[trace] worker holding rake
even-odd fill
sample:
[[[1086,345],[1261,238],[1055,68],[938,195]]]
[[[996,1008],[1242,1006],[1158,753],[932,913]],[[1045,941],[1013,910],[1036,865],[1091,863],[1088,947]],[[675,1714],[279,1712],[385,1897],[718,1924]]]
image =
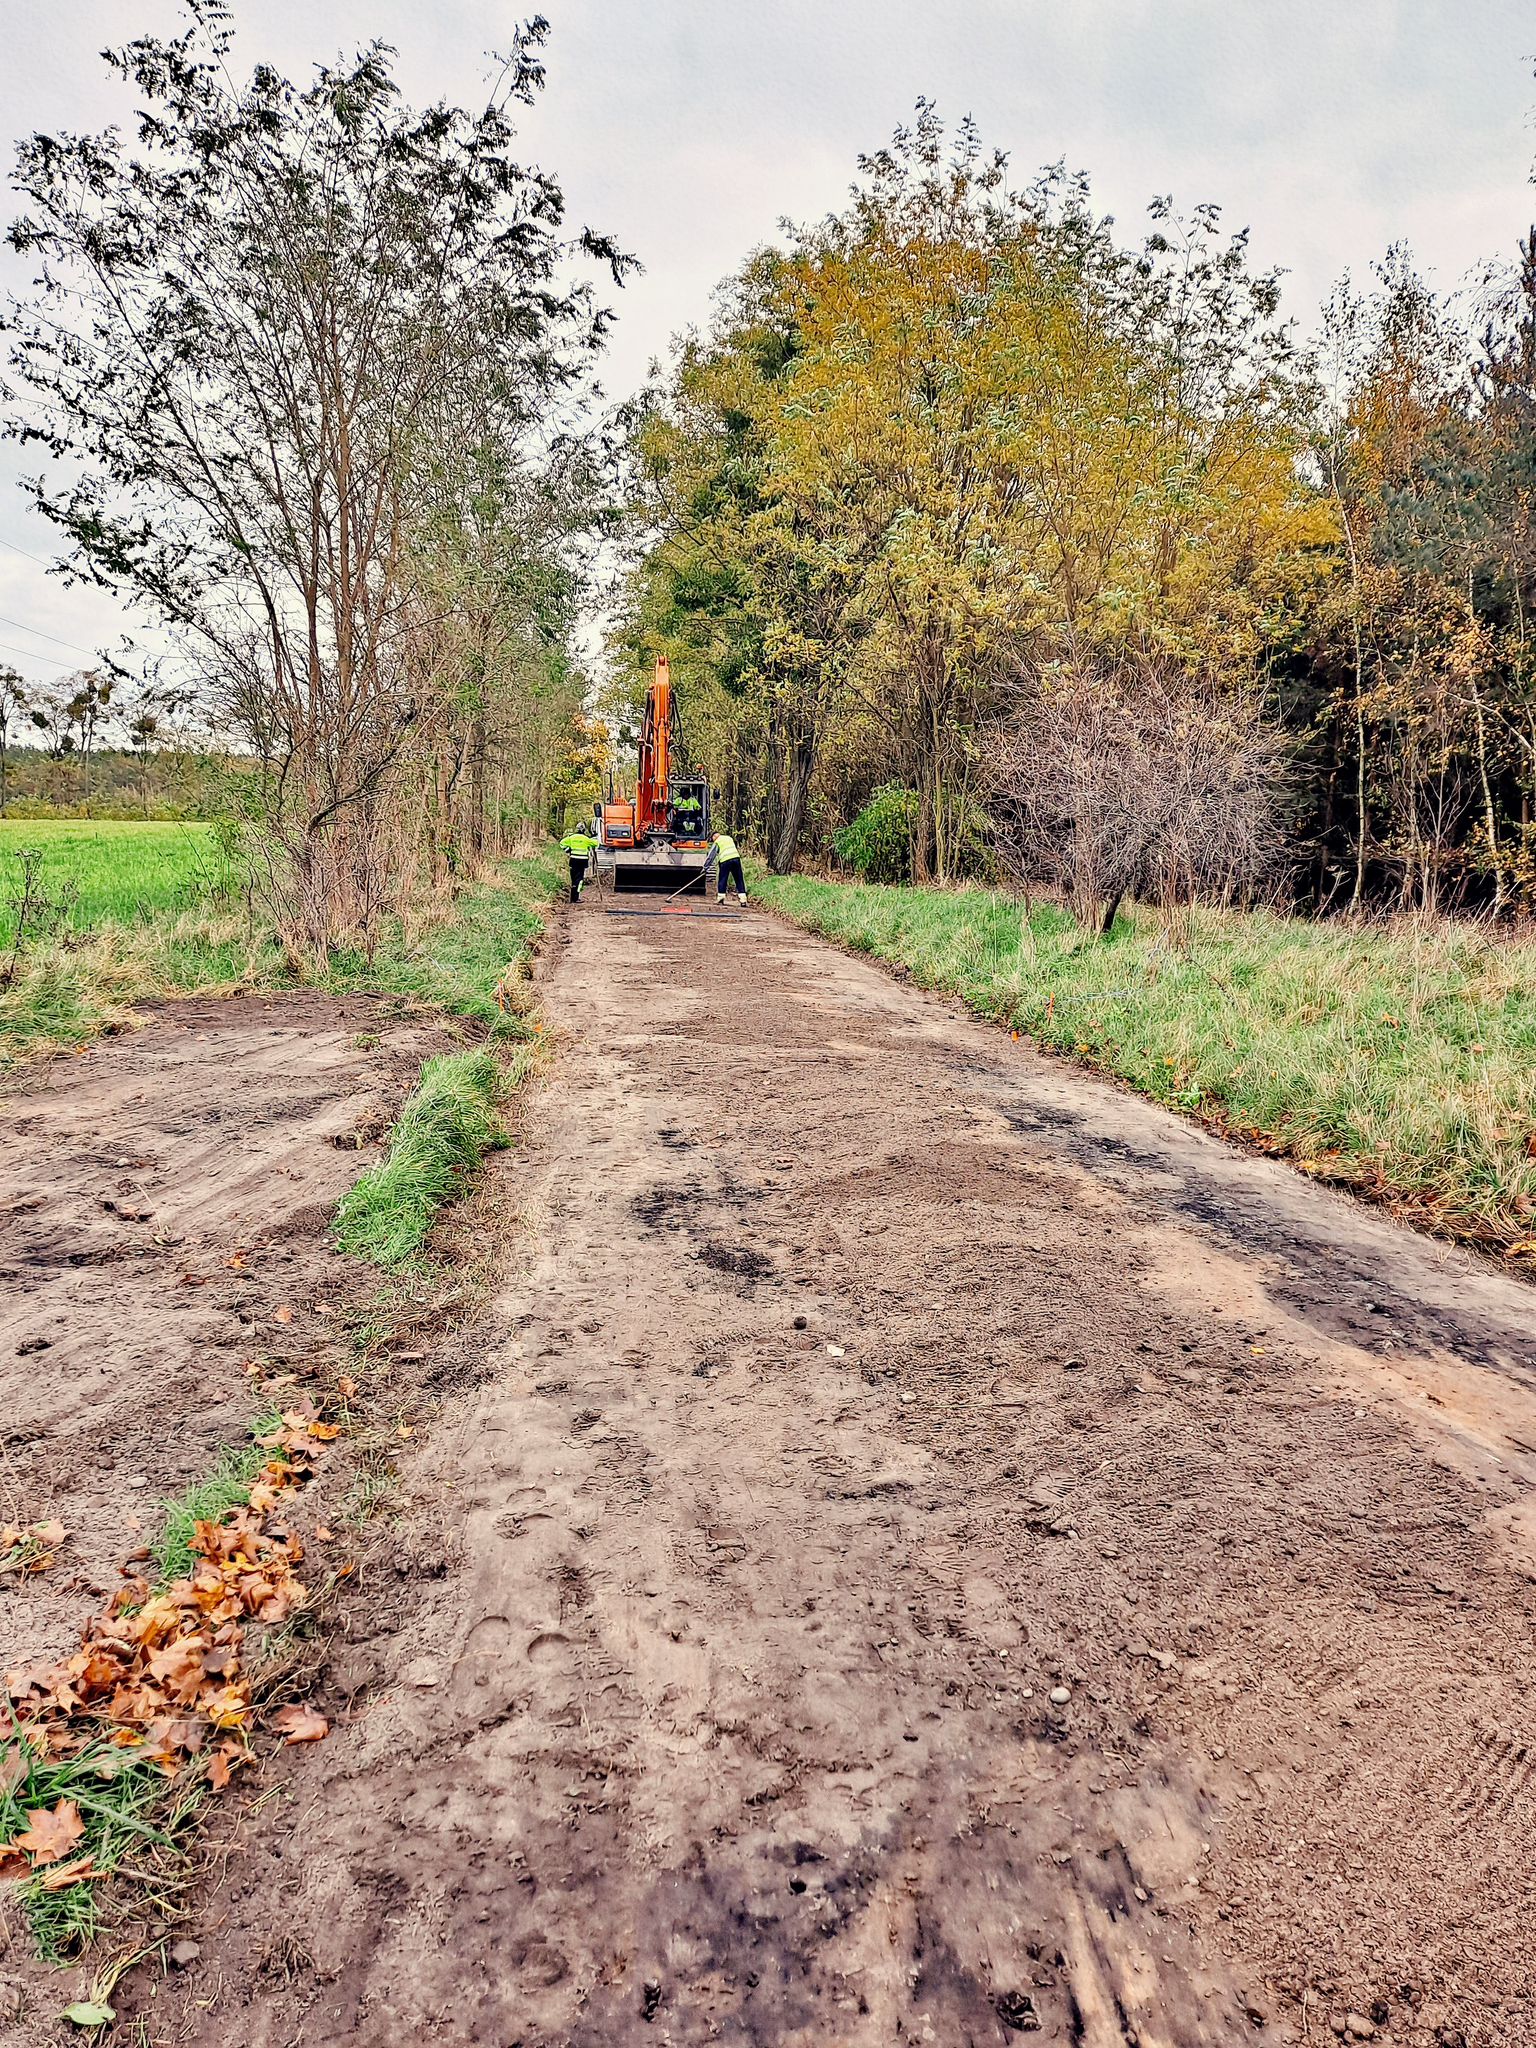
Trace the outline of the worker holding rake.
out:
[[[746,907],[748,901],[742,859],[736,842],[729,832],[718,831],[714,834],[710,855],[718,861],[717,900],[723,901],[728,887],[735,887],[741,907]]]

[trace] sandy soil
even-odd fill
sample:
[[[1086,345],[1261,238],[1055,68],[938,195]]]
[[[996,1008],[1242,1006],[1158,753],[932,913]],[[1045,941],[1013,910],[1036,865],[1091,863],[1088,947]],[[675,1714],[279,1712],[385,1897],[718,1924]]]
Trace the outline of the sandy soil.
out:
[[[31,1580],[0,1580],[0,1664],[7,1668],[73,1648],[81,1621],[118,1582],[116,1565],[157,1522],[160,1502],[207,1472],[220,1445],[243,1438],[255,1406],[245,1364],[256,1357],[308,1373],[331,1347],[328,1326],[359,1269],[331,1253],[324,1234],[336,1199],[371,1157],[437,1034],[382,1018],[378,1003],[307,996],[167,1005],[147,1028],[8,1080],[0,1114],[0,1522],[60,1518],[70,1534],[55,1568]]]
[[[804,936],[757,917],[730,927],[615,918],[582,906],[544,994],[568,1042],[492,1192],[523,1227],[498,1299],[437,1375],[447,1400],[403,1470],[408,1500],[323,1675],[336,1732],[237,1800],[193,1965],[118,1997],[133,2040],[260,2048],[433,2041],[548,2048],[663,2042],[997,2044],[1022,2034],[1095,2048],[1351,2038],[1505,2048],[1535,2043],[1536,1739],[1530,1689],[1536,1560],[1536,1297],[1488,1269],[1018,1046]]]

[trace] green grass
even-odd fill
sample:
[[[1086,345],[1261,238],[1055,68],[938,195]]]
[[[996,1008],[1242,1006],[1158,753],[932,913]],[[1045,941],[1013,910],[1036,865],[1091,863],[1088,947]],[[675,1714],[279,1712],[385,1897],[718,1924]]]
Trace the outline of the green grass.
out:
[[[555,849],[544,848],[505,863],[494,883],[465,892],[455,903],[451,918],[433,920],[414,932],[395,925],[371,963],[360,954],[336,954],[319,984],[338,993],[365,990],[428,1003],[489,1024],[495,1032],[522,1035],[525,1028],[514,990],[544,923],[543,912],[558,893],[566,874],[566,860]]]
[[[157,1765],[135,1760],[117,1745],[97,1742],[74,1757],[47,1759],[23,1733],[0,1739],[0,1844],[26,1827],[29,1814],[69,1799],[77,1805],[86,1831],[71,1855],[91,1854],[97,1868],[111,1874],[146,1852],[173,1847],[176,1835],[201,1795],[201,1789],[181,1788],[168,1800],[167,1778]],[[43,1959],[59,1965],[78,1955],[93,1939],[99,1926],[98,1882],[79,1882],[50,1892],[40,1880],[46,1871],[17,1884],[16,1901]]]
[[[298,985],[293,967],[272,934],[230,908],[207,902],[197,908],[157,914],[136,925],[111,922],[31,949],[13,986],[0,989],[0,1066],[53,1047],[79,1044],[132,1016],[134,1004],[163,995],[229,995],[246,991],[277,991]],[[528,1030],[518,989],[546,907],[559,888],[564,862],[545,849],[504,862],[496,875],[411,925],[393,923],[371,962],[358,953],[336,953],[316,983],[335,993],[370,991],[480,1019],[498,1033],[519,1036]],[[80,828],[182,832],[180,826]],[[54,832],[75,828],[48,824]]]
[[[1124,913],[1107,941],[1088,940],[1062,910],[1037,904],[1026,920],[1018,903],[992,891],[902,889],[763,876],[757,887],[767,901],[807,929],[907,970],[921,986],[957,994],[972,1010],[1124,1080],[1141,1092],[1292,1157],[1317,1174],[1411,1203],[1436,1227],[1467,1240],[1505,1246],[1536,1236],[1536,946],[1449,921],[1371,926],[1309,922],[1264,912],[1195,911],[1174,937],[1151,911]]]
[[[107,925],[130,926],[203,902],[229,879],[228,863],[211,825],[191,823],[2,820],[0,824],[0,947],[8,946],[15,933],[11,900],[21,881],[17,850],[34,847],[44,853],[43,873],[50,887],[72,883],[77,894],[67,922],[73,932],[95,931]]]
[[[337,1206],[337,1241],[342,1250],[386,1266],[396,1267],[419,1258],[438,1210],[461,1193],[485,1151],[507,1142],[497,1111],[508,1077],[491,1053],[480,1051],[440,1056],[424,1063],[419,1089],[408,1100],[393,1130],[388,1158],[361,1176]]]
[[[191,1485],[178,1500],[162,1502],[163,1522],[161,1530],[150,1546],[157,1588],[190,1574],[195,1560],[191,1545],[198,1521],[217,1521],[248,1501],[252,1484],[271,1454],[253,1440],[276,1429],[279,1418],[275,1408],[252,1423],[249,1443],[223,1446],[210,1473]]]

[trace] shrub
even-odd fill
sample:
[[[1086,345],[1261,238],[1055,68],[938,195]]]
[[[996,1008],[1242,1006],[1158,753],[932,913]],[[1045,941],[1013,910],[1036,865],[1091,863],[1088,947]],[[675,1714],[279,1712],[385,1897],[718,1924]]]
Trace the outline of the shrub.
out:
[[[881,786],[852,821],[832,837],[835,855],[868,883],[901,883],[910,879],[913,838],[918,818],[918,799],[913,792],[894,782]]]

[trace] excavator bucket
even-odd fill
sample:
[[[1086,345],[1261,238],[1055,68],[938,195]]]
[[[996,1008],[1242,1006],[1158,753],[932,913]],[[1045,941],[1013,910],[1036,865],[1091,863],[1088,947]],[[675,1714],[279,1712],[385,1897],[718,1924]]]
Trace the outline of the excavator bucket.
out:
[[[706,870],[708,845],[686,846],[661,841],[640,846],[614,849],[611,872],[615,893],[684,894],[691,898],[712,894],[712,870]]]

